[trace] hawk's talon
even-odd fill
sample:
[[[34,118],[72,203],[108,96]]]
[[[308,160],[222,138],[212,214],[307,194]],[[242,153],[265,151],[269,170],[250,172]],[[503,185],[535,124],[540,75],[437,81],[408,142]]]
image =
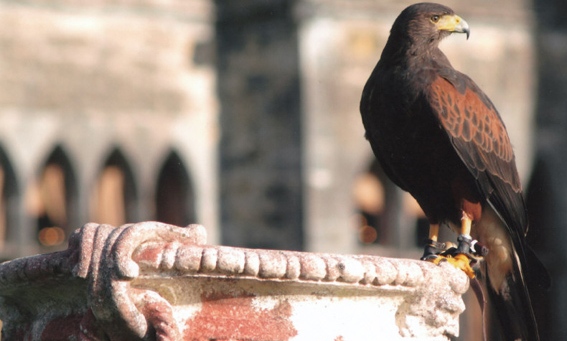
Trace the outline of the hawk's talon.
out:
[[[442,254],[438,255],[434,258],[423,259],[438,265],[442,262],[447,262],[459,269],[463,271],[471,279],[475,278],[475,273],[471,266],[471,265],[477,262],[472,256],[465,254],[460,253],[452,254],[445,252]]]
[[[480,244],[467,233],[464,233],[458,236],[458,245],[455,245],[449,242],[445,243],[441,243],[436,240],[428,239],[421,260],[428,261],[438,265],[442,262],[447,262],[466,273],[469,278],[475,278],[475,273],[472,267],[479,260],[475,257],[481,256],[485,256],[488,252],[487,248]]]
[[[433,261],[439,257],[439,255],[437,254],[424,254],[420,259],[420,260],[429,261],[433,262]]]

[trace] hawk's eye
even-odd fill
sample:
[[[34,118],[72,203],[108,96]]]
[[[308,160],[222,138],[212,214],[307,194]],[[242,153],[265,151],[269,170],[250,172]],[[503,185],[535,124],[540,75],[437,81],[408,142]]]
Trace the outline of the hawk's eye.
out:
[[[435,15],[431,16],[430,20],[434,23],[437,23],[439,21],[440,17],[439,15]]]

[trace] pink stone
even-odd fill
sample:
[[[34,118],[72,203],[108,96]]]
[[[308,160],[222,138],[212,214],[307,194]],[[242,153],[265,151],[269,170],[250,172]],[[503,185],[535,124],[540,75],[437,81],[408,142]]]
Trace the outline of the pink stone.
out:
[[[382,339],[399,339],[403,336],[412,339],[448,340],[449,336],[458,334],[458,318],[464,307],[461,295],[468,289],[468,277],[450,266],[439,266],[419,261],[366,256],[322,254],[290,251],[260,250],[204,245],[204,227],[182,228],[154,222],[146,222],[115,227],[107,225],[87,224],[72,235],[68,250],[18,259],[0,264],[0,318],[3,322],[3,340],[57,340],[68,339],[95,340],[233,340],[266,341],[301,339],[319,339],[316,335],[327,335],[326,340],[360,340],[372,335],[380,335]]]

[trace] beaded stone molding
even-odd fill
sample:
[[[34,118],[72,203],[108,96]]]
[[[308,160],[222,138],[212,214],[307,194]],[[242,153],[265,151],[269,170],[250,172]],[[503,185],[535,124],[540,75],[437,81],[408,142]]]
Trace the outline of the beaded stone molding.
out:
[[[45,340],[74,338],[80,340],[326,340],[384,339],[372,334],[373,328],[382,335],[391,331],[393,340],[426,338],[432,340],[447,340],[458,333],[458,316],[465,309],[461,296],[470,286],[466,275],[447,264],[438,266],[422,261],[361,255],[345,255],[241,248],[206,245],[206,229],[198,224],[183,228],[156,222],[143,222],[116,227],[89,223],[74,232],[65,251],[22,258],[0,264],[0,318],[3,322],[3,340]],[[306,323],[314,314],[322,319],[316,323]]]

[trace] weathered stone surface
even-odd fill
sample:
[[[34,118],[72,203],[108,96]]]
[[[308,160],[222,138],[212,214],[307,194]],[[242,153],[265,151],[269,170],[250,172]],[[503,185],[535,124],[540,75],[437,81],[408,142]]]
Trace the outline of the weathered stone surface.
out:
[[[68,250],[55,253],[22,258],[0,264],[0,318],[3,322],[3,340],[44,340],[67,339],[94,340],[327,340],[448,340],[450,336],[458,334],[458,316],[465,309],[461,296],[468,288],[468,279],[464,274],[448,265],[436,266],[426,262],[398,259],[387,259],[375,256],[320,254],[289,251],[261,250],[205,245],[205,229],[198,224],[182,228],[155,222],[145,222],[116,228],[108,225],[87,224],[73,234]]]

